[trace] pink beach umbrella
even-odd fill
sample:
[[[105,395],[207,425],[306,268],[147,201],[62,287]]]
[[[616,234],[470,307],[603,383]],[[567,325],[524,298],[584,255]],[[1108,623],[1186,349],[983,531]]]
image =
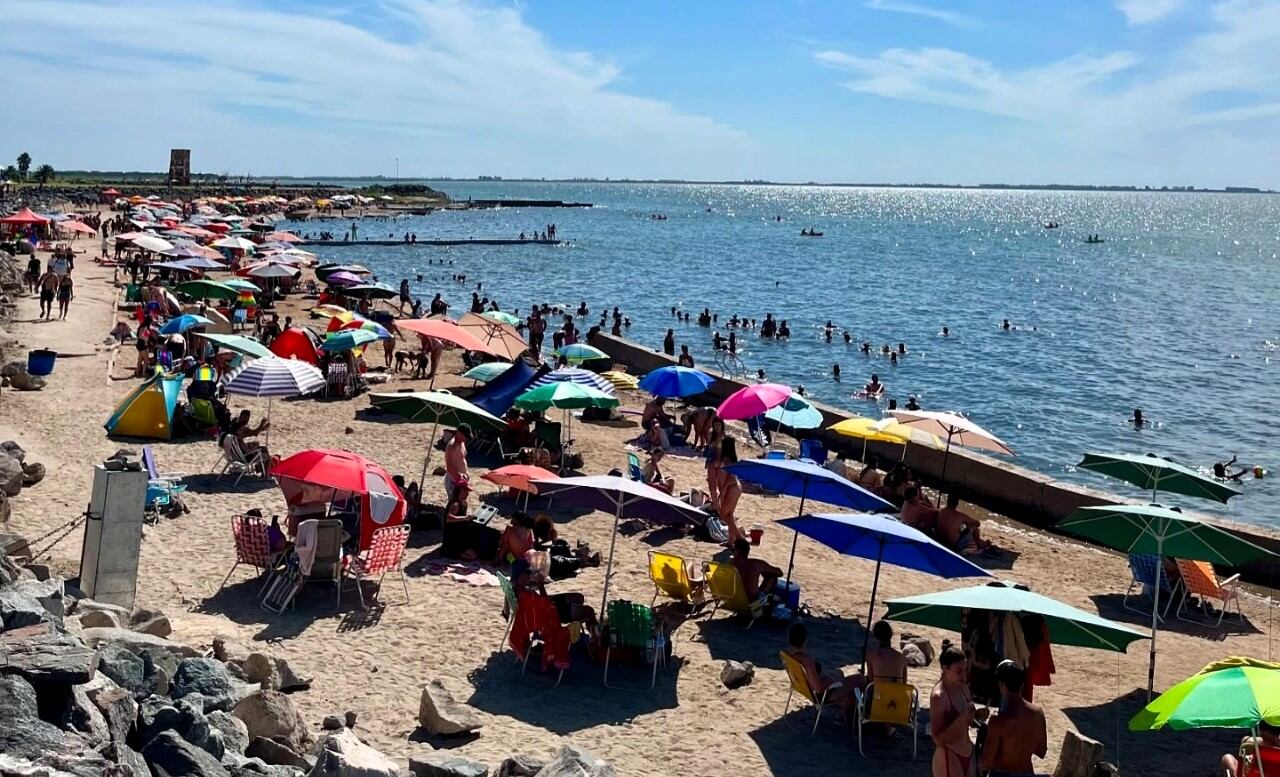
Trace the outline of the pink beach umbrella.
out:
[[[726,420],[743,420],[763,414],[770,409],[783,403],[792,395],[791,387],[780,384],[763,383],[745,387],[726,398],[717,409],[717,415]]]

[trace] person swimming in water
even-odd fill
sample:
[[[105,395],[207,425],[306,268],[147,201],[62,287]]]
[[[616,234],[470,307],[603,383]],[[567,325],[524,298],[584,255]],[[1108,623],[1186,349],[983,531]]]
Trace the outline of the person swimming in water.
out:
[[[864,341],[861,346],[860,350],[862,354],[870,355],[871,351],[871,345],[869,341]]]
[[[944,325],[941,330],[940,335],[944,337],[949,337],[949,328]]]
[[[1011,322],[1007,318],[1002,321],[1002,330],[1008,331],[1012,329]]]
[[[896,365],[898,362],[898,352],[890,352],[890,363]]]
[[[1229,480],[1238,483],[1242,483],[1242,477],[1252,471],[1246,467],[1235,473],[1228,473],[1227,468],[1233,465],[1237,462],[1237,456],[1233,455],[1229,461],[1223,462],[1218,462],[1213,465],[1213,469],[1214,477],[1220,480]]]
[[[839,363],[832,364],[832,376],[834,380],[839,381],[841,378],[841,369]]]
[[[906,346],[904,342],[899,342],[897,348],[897,353],[900,355],[906,355],[907,351]]]
[[[911,411],[919,411],[921,408],[916,396],[913,394],[908,397],[905,409]]]
[[[1146,427],[1148,422],[1144,418],[1143,413],[1141,408],[1134,408],[1132,419],[1131,421],[1136,430]]]
[[[870,377],[870,381],[864,386],[864,392],[870,396],[875,396],[883,393],[885,386],[878,380],[878,375],[873,373]]]

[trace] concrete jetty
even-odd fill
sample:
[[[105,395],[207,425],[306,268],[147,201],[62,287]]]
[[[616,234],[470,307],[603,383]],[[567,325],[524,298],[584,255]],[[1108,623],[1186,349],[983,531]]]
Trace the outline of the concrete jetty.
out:
[[[348,247],[354,246],[407,247],[419,247],[432,246],[439,247],[475,245],[492,246],[512,246],[531,245],[548,246],[567,245],[569,241],[559,240],[546,240],[486,238],[461,238],[459,239],[419,239],[414,242],[407,242],[402,239],[394,240],[314,240],[297,242],[293,245],[302,246],[325,246]]]

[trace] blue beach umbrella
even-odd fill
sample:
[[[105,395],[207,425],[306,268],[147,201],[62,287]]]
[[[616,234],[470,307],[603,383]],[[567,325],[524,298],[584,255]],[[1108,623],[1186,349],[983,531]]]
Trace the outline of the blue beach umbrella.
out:
[[[462,377],[483,383],[487,383],[496,378],[512,366],[512,363],[502,362],[487,362],[475,366],[463,373]]]
[[[793,429],[812,429],[820,427],[824,421],[823,414],[807,400],[797,394],[793,394],[781,404],[766,411],[765,416],[779,425],[789,427]]]
[[[808,499],[851,509],[872,512],[895,511],[895,507],[884,499],[832,471],[808,461],[785,459],[751,459],[737,462],[725,468],[731,474],[772,491],[801,498],[798,516],[803,514],[805,502]],[[797,542],[793,541],[786,578],[790,582]]]
[[[194,327],[201,326],[207,326],[215,323],[208,318],[195,314],[182,314],[171,319],[164,324],[159,331],[162,334],[169,335],[182,333]]]
[[[813,514],[783,519],[777,523],[815,540],[843,555],[875,560],[876,564],[867,623],[868,631],[872,622],[881,566],[885,563],[946,579],[991,576],[991,573],[945,547],[923,533],[892,518],[876,515],[854,514]],[[869,640],[864,638],[863,664]]]
[[[680,398],[703,393],[716,380],[711,376],[699,370],[678,366],[668,366],[653,370],[642,377],[639,382],[640,388],[659,397],[668,398]]]

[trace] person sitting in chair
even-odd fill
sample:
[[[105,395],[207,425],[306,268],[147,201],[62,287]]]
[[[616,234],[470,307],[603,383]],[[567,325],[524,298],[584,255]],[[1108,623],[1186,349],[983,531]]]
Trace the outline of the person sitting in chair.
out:
[[[583,594],[576,592],[566,592],[548,595],[544,585],[550,578],[550,558],[546,552],[530,549],[512,565],[512,585],[517,594],[522,591],[529,591],[548,597],[556,609],[561,624],[580,623],[588,631],[594,631],[597,625],[597,617],[593,608],[586,604]]]
[[[255,439],[257,435],[270,428],[270,422],[265,419],[252,428],[249,424],[251,414],[248,409],[243,409],[231,426],[230,433],[234,435],[241,450],[247,458],[257,455],[259,451],[264,460],[270,460],[268,450]]]
[[[855,697],[851,692],[851,687],[840,672],[835,670],[824,671],[822,665],[807,653],[807,629],[803,623],[797,621],[791,623],[787,631],[787,639],[788,645],[785,652],[798,662],[804,671],[806,683],[816,698],[822,699],[824,692],[828,692],[825,699],[826,703],[838,703],[846,719],[848,719],[847,709]]]
[[[666,477],[660,468],[660,463],[665,455],[664,450],[660,447],[655,447],[650,452],[648,460],[644,465],[642,469],[643,482],[665,493],[670,494],[674,493],[675,483],[674,478]]]
[[[749,602],[758,602],[772,596],[779,579],[783,574],[782,570],[762,560],[750,558],[751,545],[748,540],[740,538],[734,542],[732,564],[738,572],[743,583],[743,588]]]

